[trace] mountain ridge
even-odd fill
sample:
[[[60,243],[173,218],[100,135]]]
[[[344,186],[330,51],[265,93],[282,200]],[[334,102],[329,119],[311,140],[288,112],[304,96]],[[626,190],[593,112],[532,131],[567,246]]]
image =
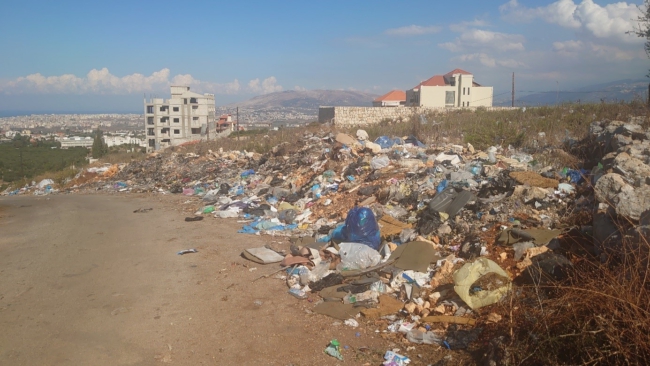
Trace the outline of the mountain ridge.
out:
[[[648,94],[648,84],[650,80],[646,79],[623,79],[604,83],[594,84],[582,87],[565,90],[539,92],[535,92],[515,99],[515,106],[522,106],[551,105],[572,102],[597,103],[602,101],[607,102],[625,101],[630,102],[636,98],[640,98],[646,101]],[[504,98],[498,101],[496,99],[494,105],[510,106],[511,100],[508,98]]]
[[[358,91],[317,89],[300,91],[294,90],[275,92],[256,96],[248,100],[241,102],[227,104],[218,108],[232,108],[236,107],[245,108],[277,108],[281,107],[288,108],[313,109],[317,113],[318,107],[323,105],[352,106],[371,106],[373,100],[379,95]]]

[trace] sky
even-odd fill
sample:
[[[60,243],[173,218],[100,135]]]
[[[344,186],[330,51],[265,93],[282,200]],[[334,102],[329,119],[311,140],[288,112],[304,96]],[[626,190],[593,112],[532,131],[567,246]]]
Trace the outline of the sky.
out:
[[[432,76],[460,68],[472,72],[477,83],[494,87],[495,99],[508,98],[514,71],[518,96],[533,91],[565,90],[623,79],[643,79],[650,68],[650,62],[643,48],[644,40],[625,33],[635,28],[643,1],[546,0],[475,0],[442,2],[413,0],[408,2],[335,0],[321,1],[157,1],[24,1],[4,2],[0,20],[0,112],[143,112],[143,96],[169,97],[169,85],[189,85],[193,91],[214,93],[217,106],[244,100],[257,95],[279,91],[313,89],[357,90],[380,95],[394,89],[405,90]]]

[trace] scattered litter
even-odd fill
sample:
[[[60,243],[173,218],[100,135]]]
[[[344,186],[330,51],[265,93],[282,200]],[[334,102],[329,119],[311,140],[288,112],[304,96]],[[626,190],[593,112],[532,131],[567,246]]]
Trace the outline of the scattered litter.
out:
[[[186,217],[185,220],[186,222],[199,221],[203,220],[204,217],[202,216],[196,216],[192,217]]]
[[[196,253],[199,251],[195,249],[185,249],[187,250],[182,250],[178,252],[177,251],[177,255],[182,255],[192,253]]]
[[[335,339],[331,341],[329,345],[325,348],[324,353],[328,355],[336,358],[342,361],[343,361],[343,357],[340,352],[340,343]]]
[[[152,208],[140,208],[135,210],[134,209],[133,213],[146,213],[154,209]]]

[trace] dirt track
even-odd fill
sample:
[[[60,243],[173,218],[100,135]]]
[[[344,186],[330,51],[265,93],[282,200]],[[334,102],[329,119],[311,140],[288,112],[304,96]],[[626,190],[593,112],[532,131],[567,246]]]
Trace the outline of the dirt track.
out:
[[[283,281],[273,278],[250,281],[279,267],[272,265],[264,266],[248,262],[239,255],[244,248],[263,245],[275,239],[235,233],[241,224],[209,217],[200,222],[185,222],[186,211],[197,207],[198,203],[184,205],[185,197],[164,197],[121,195],[59,195],[47,197],[0,197],[0,350],[0,365],[151,365],[165,363],[180,365],[333,365],[341,363],[323,354],[323,349],[334,337],[350,349],[344,350],[345,364],[376,365],[389,345],[370,329],[333,326],[334,319],[306,313],[314,304],[288,296]],[[196,247],[200,253],[178,256],[176,251]],[[148,213],[133,213],[134,209],[153,207]],[[369,350],[357,351],[365,345]]]

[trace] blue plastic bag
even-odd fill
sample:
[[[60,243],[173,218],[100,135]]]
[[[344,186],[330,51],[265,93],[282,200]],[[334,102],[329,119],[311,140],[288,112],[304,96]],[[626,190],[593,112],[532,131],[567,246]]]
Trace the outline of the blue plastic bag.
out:
[[[249,169],[244,171],[243,171],[240,176],[243,178],[245,178],[247,177],[255,174],[255,171],[253,169]]]
[[[344,225],[337,227],[332,233],[332,239],[341,242],[348,242],[365,244],[377,251],[381,243],[380,230],[375,215],[369,208],[363,207],[354,207],[349,211]]]
[[[387,149],[393,146],[395,143],[392,139],[387,136],[379,136],[375,141],[376,144],[380,145],[382,149]]]
[[[447,188],[448,184],[447,180],[445,179],[443,179],[438,185],[436,191],[437,189],[437,193],[439,193],[443,191]]]

